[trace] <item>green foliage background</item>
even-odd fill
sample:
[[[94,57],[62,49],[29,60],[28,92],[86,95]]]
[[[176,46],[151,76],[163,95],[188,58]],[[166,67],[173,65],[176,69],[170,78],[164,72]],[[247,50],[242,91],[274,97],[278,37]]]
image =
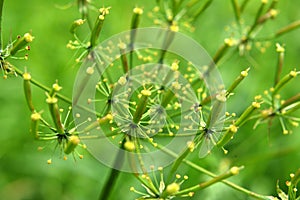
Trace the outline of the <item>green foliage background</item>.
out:
[[[0,199],[14,200],[45,199],[76,200],[97,199],[101,186],[104,182],[109,169],[104,166],[85,152],[84,159],[75,162],[71,159],[64,161],[59,157],[59,151],[54,149],[54,145],[48,147],[42,152],[37,151],[37,147],[44,144],[33,140],[29,133],[30,113],[27,108],[23,92],[22,79],[12,77],[7,80],[0,79]],[[63,93],[71,97],[73,80],[79,67],[75,62],[74,52],[65,47],[72,35],[68,31],[73,20],[80,18],[75,2],[70,0],[55,0],[45,1],[33,0],[27,1],[15,0],[4,2],[3,25],[3,38],[4,44],[29,31],[36,37],[31,46],[28,61],[15,61],[16,65],[23,70],[26,66],[31,75],[46,85],[51,86],[57,78],[63,87]],[[259,193],[275,195],[276,180],[280,180],[280,184],[284,189],[284,182],[289,179],[289,174],[296,171],[300,166],[300,129],[296,128],[291,135],[286,136],[282,134],[278,121],[274,120],[269,132],[267,125],[259,126],[256,130],[252,129],[253,122],[239,130],[235,138],[226,147],[229,151],[228,155],[224,155],[220,149],[214,149],[213,153],[204,159],[192,158],[195,162],[218,174],[226,165],[245,165],[245,169],[237,176],[230,179],[234,182]],[[254,48],[251,52],[252,57],[258,65],[253,66],[246,58],[236,55],[220,65],[220,71],[223,77],[224,83],[228,86],[241,71],[251,66],[249,77],[238,87],[235,95],[228,102],[227,109],[238,114],[252,102],[254,95],[261,93],[273,84],[277,55],[275,51],[275,42],[286,44],[286,55],[283,75],[295,68],[299,69],[300,41],[300,29],[278,38],[267,51],[264,55]],[[231,24],[234,20],[233,11],[229,0],[224,1],[216,0],[197,22],[197,28],[195,33],[184,32],[199,42],[212,56],[216,51],[218,47],[228,35],[224,30],[225,26]],[[142,6],[145,10],[141,26],[151,26],[151,22],[147,17],[147,13],[153,6],[155,1],[133,0],[129,1],[111,0],[102,1],[97,0],[93,1],[98,7],[111,6],[111,13],[107,18],[103,32],[102,40],[114,34],[129,29],[133,7],[137,5]],[[281,0],[279,4],[280,13],[276,20],[268,22],[261,34],[273,32],[295,20],[300,19],[299,4],[298,0]],[[250,199],[250,198],[220,183],[198,193],[193,199]],[[134,199],[135,194],[128,191],[131,185],[142,190],[140,184],[129,174],[123,173],[118,182],[112,199]],[[207,179],[207,177],[184,166],[180,169],[183,174],[189,174],[190,180],[184,184],[191,185]],[[45,93],[34,87],[34,102],[37,108],[46,110]],[[289,97],[299,92],[299,77],[282,92],[283,96]],[[246,20],[252,18],[258,7],[259,0],[252,0],[247,10]],[[53,161],[52,166],[45,163],[50,157]],[[252,25],[252,20],[247,22]]]

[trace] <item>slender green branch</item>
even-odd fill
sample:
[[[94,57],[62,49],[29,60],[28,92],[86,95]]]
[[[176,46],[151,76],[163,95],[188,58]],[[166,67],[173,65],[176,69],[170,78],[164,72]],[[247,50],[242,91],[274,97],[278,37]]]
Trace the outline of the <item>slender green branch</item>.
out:
[[[221,182],[236,190],[244,193],[250,196],[254,197],[258,199],[266,200],[270,200],[274,199],[274,198],[270,196],[266,196],[264,195],[258,194],[240,186],[233,183],[227,180],[222,180]],[[188,160],[183,160],[183,162],[187,164],[189,166],[209,176],[213,177],[217,177],[217,175],[203,168],[192,162]]]
[[[193,15],[192,19],[194,19],[196,21],[197,18],[210,6],[213,0],[207,0],[203,6],[197,10],[197,12]]]
[[[36,80],[32,78],[31,77],[30,81],[32,84],[47,92],[50,92],[52,89],[48,87]],[[72,105],[72,100],[69,98],[59,93],[56,93],[56,97],[61,100],[71,105]],[[101,117],[102,117],[102,114],[98,112],[92,110],[86,107],[80,105],[76,105],[79,107],[91,113],[95,113],[96,116]],[[13,67],[14,70],[16,74],[22,77],[22,76],[24,73],[23,71],[15,67]]]
[[[3,8],[4,0],[0,0],[0,49],[2,49],[2,16],[3,12],[2,14]]]
[[[169,173],[169,175],[167,181],[169,183],[173,175],[176,171],[184,159],[192,152],[191,148],[187,147],[189,148],[186,148],[176,160],[173,164],[171,169]],[[198,144],[203,137],[203,134],[202,134],[198,136],[194,139],[194,143],[197,144]]]
[[[227,90],[226,93],[226,97],[229,97],[233,91],[241,82],[244,78],[248,76],[248,72],[250,69],[251,68],[247,68],[247,69],[241,72],[240,74],[231,85]]]
[[[274,38],[277,37],[281,36],[282,35],[291,31],[300,27],[300,20],[293,22],[290,24],[284,27],[277,31],[274,37]]]
[[[32,78],[31,80],[30,78],[30,82],[41,89],[47,92],[50,92],[51,90],[52,89],[48,87],[36,80]],[[67,103],[72,104],[72,100],[67,97],[63,95],[58,93],[57,95],[56,93],[57,98],[58,98],[66,102]],[[16,73],[17,74],[21,76],[25,73],[19,69],[15,67],[14,66],[14,70]]]
[[[286,100],[284,102],[280,107],[279,110],[281,110],[290,105],[298,101],[300,101],[300,93],[297,94]]]
[[[180,191],[177,194],[176,192],[176,196],[183,194],[187,194],[187,193],[202,189],[203,189],[212,185],[228,178],[234,175],[237,175],[242,168],[243,170],[243,167],[233,167],[226,172],[220,175],[215,177],[210,180],[196,185]]]
[[[4,0],[0,0],[0,49],[2,49],[2,12]]]
[[[240,18],[241,12],[240,7],[237,0],[231,0],[231,1],[233,8],[237,24],[241,23],[240,22]]]
[[[115,159],[114,165],[111,170],[108,178],[104,186],[101,191],[101,193],[98,199],[101,200],[105,200],[109,199],[109,197],[118,178],[120,174],[120,172],[118,169],[123,165],[124,159],[124,144],[126,141],[126,139],[124,138],[121,143],[120,148],[117,155]]]
[[[244,10],[246,6],[249,2],[251,0],[245,0],[241,3],[240,10],[241,14]]]
[[[262,2],[256,14],[254,22],[247,34],[247,38],[250,38],[251,34],[257,26],[259,24],[258,21],[265,7],[266,3],[264,2]]]
[[[261,195],[246,189],[229,181],[225,180],[221,180],[221,182],[236,190],[244,193],[250,196],[254,197],[258,199],[266,200],[270,200],[274,199],[273,197],[269,196]],[[194,169],[207,175],[214,178],[218,176],[217,175],[207,170],[192,162],[186,159],[183,159],[183,162]],[[164,146],[159,145],[156,147],[163,151],[167,154],[173,157],[177,158],[178,156],[177,154],[170,150],[163,147]]]

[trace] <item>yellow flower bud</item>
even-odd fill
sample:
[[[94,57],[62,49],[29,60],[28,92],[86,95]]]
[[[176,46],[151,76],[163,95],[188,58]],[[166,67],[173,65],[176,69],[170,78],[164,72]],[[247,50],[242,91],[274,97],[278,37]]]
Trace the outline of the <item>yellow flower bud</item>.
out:
[[[69,154],[74,151],[74,150],[80,142],[80,140],[78,136],[74,135],[73,135],[69,137],[67,144],[65,147],[64,152],[67,154]]]
[[[276,43],[276,51],[280,53],[284,52],[285,51],[284,47],[283,47],[278,43]]]
[[[92,75],[94,72],[94,68],[93,67],[89,67],[86,69],[86,73],[89,75]]]
[[[169,184],[166,188],[166,190],[167,194],[172,195],[176,193],[180,190],[180,185],[179,184],[174,182],[174,183]]]
[[[38,130],[39,122],[41,118],[41,117],[40,113],[34,112],[33,114],[32,112],[31,119],[31,128],[30,132],[34,135],[35,139],[38,139],[39,135],[38,137]]]
[[[239,174],[239,170],[240,171],[238,167],[232,167],[230,170],[230,172],[234,175],[235,175]]]
[[[29,43],[33,41],[34,37],[29,33],[25,33],[23,37],[17,39],[17,40],[13,45],[11,51],[10,49],[10,54],[13,55],[17,53],[17,52],[23,48]]]
[[[173,24],[170,26],[170,30],[173,32],[178,32],[179,30],[179,26],[177,24]]]
[[[23,79],[26,80],[31,80],[31,75],[29,73],[25,72],[23,75]]]
[[[146,89],[145,89],[141,91],[141,94],[144,96],[151,96],[151,91]]]
[[[295,77],[297,76],[297,72],[294,70],[290,72],[289,75],[294,78]]]
[[[135,150],[135,146],[134,142],[130,141],[126,141],[124,144],[125,151],[126,150],[131,152]]]
[[[52,85],[52,87],[56,93],[57,92],[59,91],[63,88],[57,84],[59,83],[56,83]]]
[[[34,38],[30,33],[25,33],[24,36],[25,41],[28,43],[32,42]]]
[[[235,125],[230,125],[229,128],[230,131],[234,133],[236,133],[238,129]]]
[[[260,108],[260,103],[256,102],[253,102],[252,105],[254,108]]]
[[[139,15],[143,14],[143,9],[141,8],[135,7],[133,10],[133,11],[135,14],[139,14]]]

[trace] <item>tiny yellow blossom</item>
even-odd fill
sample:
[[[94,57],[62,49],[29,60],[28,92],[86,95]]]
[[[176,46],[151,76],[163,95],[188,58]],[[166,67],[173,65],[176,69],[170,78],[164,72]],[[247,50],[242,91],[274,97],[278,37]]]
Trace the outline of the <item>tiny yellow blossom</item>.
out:
[[[94,72],[94,67],[88,67],[86,71],[87,74],[92,75]]]
[[[276,51],[280,53],[284,52],[285,50],[283,46],[282,46],[278,43],[276,43]]]
[[[232,167],[230,170],[230,172],[234,175],[235,175],[239,174],[239,170],[240,171],[238,167]]]
[[[172,83],[172,87],[177,90],[179,90],[181,88],[181,84],[180,83],[176,81],[177,82],[174,82]]]
[[[289,75],[294,78],[295,77],[297,76],[297,72],[294,70],[290,72]]]
[[[85,20],[81,19],[78,19],[77,21],[76,19],[74,23],[79,26],[83,24],[84,24]]]
[[[236,42],[233,38],[226,38],[224,41],[225,44],[229,46],[233,46],[237,43]]]
[[[151,96],[151,91],[146,89],[145,89],[141,91],[141,94],[144,96]]]
[[[241,72],[241,76],[245,77],[248,76],[248,71],[251,69],[249,68]]]
[[[143,9],[138,7],[135,7],[133,10],[134,13],[137,14],[142,15],[143,13]]]
[[[23,79],[26,80],[31,80],[31,75],[29,73],[25,72],[23,75]]]
[[[61,90],[63,88],[57,84],[59,83],[56,83],[52,85],[52,88],[57,92]]]
[[[35,113],[31,114],[31,119],[34,121],[40,120],[41,118],[41,117],[40,113]]]
[[[226,91],[224,90],[222,90],[216,97],[217,100],[221,102],[226,102]]]
[[[179,68],[178,62],[173,62],[171,66],[172,71],[177,71]]]
[[[180,189],[180,185],[179,184],[174,182],[174,183],[169,184],[166,188],[166,192],[171,195],[177,193]]]
[[[272,9],[268,12],[270,12],[271,17],[276,17],[278,15],[278,11],[276,9]]]
[[[179,30],[179,26],[177,24],[173,24],[170,26],[170,30],[173,32],[178,32]]]
[[[260,108],[260,103],[256,102],[253,102],[252,105],[254,108]]]
[[[126,141],[124,144],[124,148],[128,151],[134,151],[135,150],[135,146],[134,142],[130,141]]]
[[[121,85],[125,85],[127,81],[126,79],[127,78],[123,76],[119,78],[118,83]]]
[[[101,14],[100,16],[99,14],[99,20],[103,21],[105,18],[105,16]]]
[[[28,42],[28,43],[33,41],[34,37],[29,33],[25,33],[24,36],[25,41]]]
[[[229,129],[232,133],[236,133],[238,129],[235,125],[231,125],[230,124]]]
[[[187,143],[188,149],[191,151],[189,152],[193,152],[195,148],[195,143],[192,141],[188,141]]]
[[[126,49],[126,44],[124,42],[120,42],[118,45],[119,48],[122,49]]]
[[[58,99],[54,97],[50,97],[50,95],[46,100],[47,103],[50,104],[54,104],[58,102]]]

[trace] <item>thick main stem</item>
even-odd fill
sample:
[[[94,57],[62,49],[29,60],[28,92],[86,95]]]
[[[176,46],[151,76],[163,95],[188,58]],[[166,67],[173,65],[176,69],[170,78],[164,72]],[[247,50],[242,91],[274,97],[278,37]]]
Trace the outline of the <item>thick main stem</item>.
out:
[[[123,163],[124,159],[124,144],[126,140],[125,138],[124,138],[121,145],[121,149],[119,149],[118,153],[115,159],[114,165],[110,172],[110,174],[104,186],[98,199],[101,200],[105,200],[109,199],[109,197],[118,178],[120,174],[120,171],[117,169],[120,169]]]
[[[4,0],[0,0],[0,49],[2,49],[2,14],[3,8]]]

